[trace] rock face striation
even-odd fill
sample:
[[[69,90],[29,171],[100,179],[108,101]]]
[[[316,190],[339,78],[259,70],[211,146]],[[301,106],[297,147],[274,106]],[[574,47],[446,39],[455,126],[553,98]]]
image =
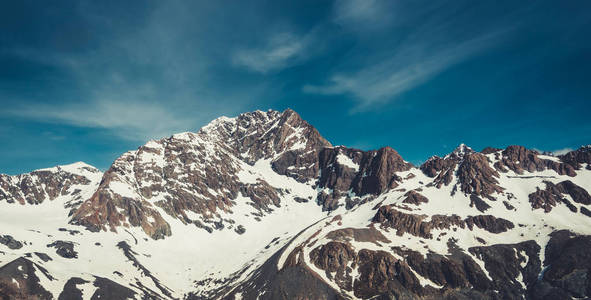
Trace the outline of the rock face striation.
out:
[[[78,162],[70,165],[38,170],[29,173],[13,176],[0,174],[0,201],[5,201],[9,203],[30,204],[41,204],[45,201],[50,201],[62,196],[78,196],[73,200],[82,200],[82,195],[78,195],[81,191],[93,186],[102,174],[99,170],[82,162]]]
[[[320,175],[318,179],[318,186],[323,189],[318,196],[318,203],[322,205],[324,210],[335,210],[340,204],[339,199],[344,197],[347,201],[346,205],[350,207],[360,202],[360,197],[370,196],[376,196],[399,185],[402,179],[397,173],[410,170],[413,166],[409,163],[404,161],[400,155],[393,149],[388,146],[375,151],[364,151],[342,147],[324,148],[319,154]]]
[[[368,151],[332,145],[311,125],[290,109],[283,111],[255,111],[232,118],[220,117],[196,132],[188,132],[149,142],[118,157],[104,173],[82,162],[13,176],[0,174],[0,299],[459,299],[566,299],[591,297],[591,260],[587,250],[591,245],[591,147],[586,146],[558,157],[513,145],[504,149],[488,147],[478,152],[463,144],[444,157],[433,156],[420,166],[414,166],[389,147]]]
[[[279,206],[279,191],[268,184],[264,178],[258,178],[245,184],[241,179],[241,174],[248,175],[245,167],[265,160],[277,173],[305,182],[315,177],[319,170],[318,151],[331,145],[317,131],[290,109],[282,113],[275,111],[246,113],[232,119],[224,117],[217,119],[196,133],[184,133],[148,143],[137,150],[126,153],[114,162],[104,175],[98,190],[74,215],[72,223],[85,226],[94,231],[109,229],[115,231],[120,227],[140,227],[153,238],[157,239],[172,235],[170,225],[163,219],[162,213],[207,230],[219,228],[226,222],[219,219],[219,213],[231,211],[235,200],[240,196],[249,198],[262,214],[272,208]],[[196,214],[200,218],[192,218]]]

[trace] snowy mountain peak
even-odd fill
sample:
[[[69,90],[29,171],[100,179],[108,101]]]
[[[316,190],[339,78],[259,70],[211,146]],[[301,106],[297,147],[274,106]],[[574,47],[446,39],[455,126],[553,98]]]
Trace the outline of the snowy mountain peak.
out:
[[[557,157],[547,156],[515,144],[504,149],[487,148],[477,153],[463,143],[445,157],[434,156],[418,168],[407,162],[391,147],[368,151],[339,146],[335,148],[293,110],[280,111],[259,111],[215,119],[199,131],[174,134],[169,138],[148,141],[145,145],[121,155],[104,174],[87,164],[77,163],[14,176],[0,175],[0,299],[15,295],[24,299],[100,298],[169,299],[301,299],[443,298],[520,299],[531,297],[568,299],[588,297],[590,271],[588,250],[591,240],[591,151],[582,148]]]
[[[463,143],[461,143],[452,151],[453,152],[447,155],[454,155],[458,157],[463,157],[467,154],[469,153],[473,153],[474,151],[472,148],[468,146]]]
[[[213,132],[222,128],[226,129],[234,127],[234,126],[236,122],[236,118],[231,118],[224,116],[222,116],[215,119],[200,129],[199,132],[205,134],[210,134]]]
[[[170,220],[178,220],[183,223],[197,225],[195,230],[234,230],[239,224],[234,224],[234,217],[224,215],[247,203],[256,210],[255,214],[261,216],[282,205],[279,200],[281,193],[294,189],[294,184],[275,184],[262,174],[272,173],[285,176],[289,180],[308,185],[305,190],[313,191],[312,186],[319,170],[318,151],[330,145],[314,128],[293,111],[289,109],[283,112],[270,110],[245,113],[233,118],[224,117],[216,119],[196,133],[180,133],[164,139],[149,142],[135,151],[127,152],[115,161],[109,170],[104,174],[99,187],[92,197],[83,203],[72,219],[72,224],[82,225],[92,230],[115,230],[128,227],[141,227],[151,238],[162,238],[172,235]],[[310,198],[309,191],[301,195],[292,191],[293,197]]]
[[[81,161],[80,161],[69,164],[63,165],[58,165],[54,167],[38,169],[32,172],[39,171],[57,171],[62,170],[67,172],[71,172],[73,173],[82,170],[99,170],[93,166]]]
[[[51,168],[39,169],[32,172],[46,171],[53,172],[59,172],[61,171],[83,176],[90,178],[96,178],[102,176],[102,172],[95,167],[84,162],[81,161],[65,165],[59,165]]]
[[[61,165],[50,168],[40,169],[27,173],[12,176],[8,175],[0,174],[0,202],[5,201],[8,203],[33,204],[40,204],[46,201],[52,201],[60,197],[64,197],[71,201],[73,197],[80,201],[82,194],[78,192],[82,190],[95,188],[102,177],[102,172],[96,168],[83,162],[78,162],[66,165]]]

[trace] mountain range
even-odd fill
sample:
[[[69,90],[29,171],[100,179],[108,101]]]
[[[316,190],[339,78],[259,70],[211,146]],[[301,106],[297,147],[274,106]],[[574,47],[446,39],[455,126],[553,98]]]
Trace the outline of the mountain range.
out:
[[[567,299],[591,297],[591,145],[560,155],[543,154],[517,145],[502,149],[489,147],[478,152],[463,144],[444,157],[434,156],[419,166],[407,162],[391,147],[368,151],[333,145],[292,109],[281,112],[271,110],[245,113],[233,118],[220,117],[196,132],[186,132],[150,142],[118,157],[106,172],[81,162],[15,175],[0,175],[0,299],[525,299]]]

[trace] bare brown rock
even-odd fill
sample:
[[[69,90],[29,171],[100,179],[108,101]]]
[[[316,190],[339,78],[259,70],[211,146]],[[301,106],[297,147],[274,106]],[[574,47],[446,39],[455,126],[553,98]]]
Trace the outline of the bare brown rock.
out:
[[[163,238],[171,234],[170,226],[152,206],[149,202],[125,197],[99,190],[88,201],[84,202],[74,214],[70,223],[87,227],[91,231],[109,230],[114,231],[120,226],[127,227],[132,226],[141,227],[150,236],[155,239]]]
[[[355,296],[366,299],[380,295],[391,295],[397,298],[412,298],[414,295],[422,293],[422,287],[419,282],[406,263],[398,260],[388,253],[384,251],[374,251],[363,249],[358,252],[359,274],[360,272],[359,280],[354,281],[354,290]]]
[[[217,119],[196,133],[183,133],[149,143],[118,158],[104,175],[98,191],[73,214],[72,223],[83,225],[93,230],[114,230],[120,226],[139,226],[152,237],[160,238],[171,234],[170,227],[161,216],[158,208],[185,223],[193,223],[207,231],[224,228],[224,220],[220,219],[219,212],[232,212],[233,201],[240,195],[250,198],[253,206],[263,213],[272,211],[272,206],[279,207],[279,193],[261,178],[256,184],[241,182],[237,175],[241,170],[240,164],[251,164],[261,159],[272,160],[271,166],[278,173],[292,177],[303,182],[316,178],[319,169],[318,150],[331,145],[316,130],[291,109],[283,112],[274,111],[245,113],[233,119],[225,118]],[[200,216],[195,219],[188,216]]]
[[[535,283],[528,291],[531,298],[540,299],[559,299],[586,298],[591,295],[591,284],[589,280],[591,277],[591,255],[588,250],[591,246],[591,236],[585,235],[576,235],[566,230],[562,230],[551,233],[551,238],[546,247],[544,263],[545,268]]]
[[[326,148],[320,151],[319,164],[320,162],[321,172],[318,181],[318,186],[332,190],[331,194],[320,194],[318,198],[318,202],[323,205],[323,209],[328,210],[334,210],[339,204],[338,199],[347,195],[350,190],[353,193],[358,197],[366,195],[378,195],[397,186],[402,179],[395,173],[409,170],[412,168],[412,164],[405,162],[399,154],[393,149],[389,147],[385,147],[378,150],[366,151],[342,147],[336,147],[334,148]],[[344,155],[358,165],[358,169],[353,169],[338,162],[337,155]]]
[[[505,232],[515,227],[511,221],[501,218],[497,218],[491,215],[481,215],[477,216],[471,216],[465,219],[466,224],[469,229],[472,230],[473,226],[480,227],[478,228],[484,229],[492,233],[500,233]]]
[[[483,154],[477,153],[472,153],[465,156],[458,169],[457,175],[461,191],[467,194],[473,194],[486,197],[491,197],[490,195],[494,193],[500,193],[504,190],[499,185],[497,178],[499,177],[497,171],[490,167],[488,160]]]
[[[485,267],[489,274],[493,280],[493,288],[499,291],[499,296],[504,299],[520,299],[526,292],[526,290],[534,285],[541,270],[541,262],[539,258],[540,246],[533,241],[527,241],[515,244],[500,244],[488,246],[481,246],[469,248],[469,252],[484,261]],[[525,288],[516,279],[521,275]]]
[[[330,242],[320,247],[316,248],[310,252],[310,259],[317,267],[327,271],[328,272],[335,272],[339,270],[343,270],[346,268],[350,261],[354,260],[356,255],[355,251],[347,244],[339,242]]]
[[[58,167],[52,169],[33,171],[34,172],[13,176],[0,174],[0,201],[6,201],[10,203],[17,202],[21,204],[38,204],[42,203],[46,200],[52,200],[71,191],[72,186],[77,185],[87,185],[91,183],[89,179],[81,175],[69,173]],[[91,172],[100,173],[100,171],[96,169],[88,167]]]
[[[280,206],[280,198],[276,190],[265,181],[260,180],[255,184],[249,184],[243,185],[240,189],[242,196],[250,198],[252,201],[252,205],[260,210],[268,210],[271,205],[278,207]]]
[[[335,273],[334,279],[338,286],[343,289],[349,291],[353,290],[355,295],[364,299],[373,297],[378,295],[393,294],[399,294],[414,295],[422,291],[422,287],[416,277],[405,263],[397,260],[389,253],[382,251],[374,251],[363,249],[357,253],[344,243],[334,242],[330,242],[326,244],[316,248],[310,252],[310,258],[316,267],[326,271],[328,277],[332,277],[331,273]],[[354,280],[350,275],[352,268],[358,268],[359,276],[359,280]]]
[[[24,257],[20,257],[0,267],[0,298],[5,299],[15,299],[19,300],[34,299],[52,299],[52,294],[41,285],[39,276],[48,276],[49,281],[53,279],[44,268]],[[40,272],[36,272],[36,270],[40,270]]]
[[[488,198],[493,199],[492,194],[499,193],[503,191],[497,179],[499,176],[498,172],[489,165],[488,158],[482,153],[475,152],[470,148],[462,144],[455,149],[454,151],[443,158],[436,156],[432,157],[420,167],[424,174],[430,177],[434,177],[432,184],[439,188],[445,185],[449,185],[457,176],[457,183],[452,192],[452,196],[458,189],[463,193],[477,195]]]
[[[401,202],[410,204],[419,205],[422,203],[429,203],[428,198],[427,198],[418,192],[417,192],[413,190],[404,194],[405,199]]]
[[[426,238],[432,238],[427,222],[422,221],[428,216],[403,213],[388,205],[386,206],[381,206],[373,217],[372,221],[381,224],[381,227],[397,229],[397,235],[401,236],[406,232],[407,232],[416,236],[420,236]]]
[[[452,156],[448,158],[441,158],[437,156],[433,156],[419,167],[427,176],[436,178],[433,181],[436,187],[440,188],[443,185],[449,185],[453,179],[454,174],[456,166],[459,161],[459,158],[455,156]]]
[[[316,267],[325,270],[327,277],[332,278],[334,277],[331,273],[335,272],[334,279],[338,286],[346,290],[352,291],[352,277],[350,276],[351,268],[349,267],[350,261],[355,261],[356,257],[355,251],[348,244],[337,242],[330,242],[320,247],[316,248],[310,252],[310,259]]]
[[[485,155],[495,153],[502,150],[503,149],[491,147],[488,147],[484,148],[484,149],[480,151],[480,153],[485,154]]]
[[[71,259],[78,258],[77,251],[75,251],[74,243],[69,241],[55,241],[52,243],[47,245],[48,249],[52,247],[56,249],[56,253],[62,257],[64,258]]]
[[[347,242],[351,240],[351,239],[357,242],[371,242],[380,245],[380,243],[390,243],[391,241],[386,238],[383,234],[374,227],[368,228],[348,228],[340,229],[330,232],[325,236],[328,238],[336,241]]]
[[[405,232],[417,236],[429,239],[434,238],[430,231],[433,229],[448,229],[454,226],[465,228],[465,222],[458,216],[454,215],[450,216],[438,215],[433,215],[429,221],[424,221],[428,216],[403,213],[393,208],[393,206],[387,205],[385,206],[381,206],[373,217],[372,222],[379,223],[384,228],[392,228],[397,230],[396,234],[402,236]]]
[[[470,207],[476,207],[480,212],[484,212],[490,208],[490,204],[489,206],[484,200],[477,196],[473,194],[471,195],[470,196]]]
[[[570,181],[566,180],[556,184],[554,184],[548,181],[543,181],[546,185],[546,189],[542,190],[538,189],[536,192],[529,194],[529,200],[533,208],[536,209],[542,208],[546,212],[550,212],[554,207],[560,203],[566,203],[564,204],[570,207],[572,205],[567,199],[563,197],[563,194],[568,194],[575,202],[586,205],[591,204],[591,195],[584,189]]]
[[[586,145],[588,146],[583,146],[578,149],[559,156],[560,160],[578,170],[582,168],[582,164],[587,164],[587,166],[591,165],[591,145]]]
[[[495,168],[502,172],[506,172],[508,169],[522,175],[524,171],[532,172],[541,171],[548,169],[552,169],[561,175],[576,176],[575,169],[572,165],[558,162],[547,159],[542,159],[538,157],[539,152],[527,149],[522,146],[510,146],[503,150],[501,160],[495,163]]]
[[[493,233],[501,233],[514,228],[514,224],[510,221],[502,218],[498,218],[491,215],[470,216],[463,220],[459,216],[455,215],[450,216],[444,215],[432,215],[429,221],[425,221],[426,216],[422,215],[409,214],[401,212],[393,208],[393,206],[388,205],[386,206],[381,206],[373,217],[372,221],[379,224],[384,228],[391,228],[397,230],[397,235],[402,235],[407,232],[412,235],[429,239],[434,238],[430,230],[437,229],[449,229],[453,227],[464,228],[468,227],[471,231],[475,226]]]

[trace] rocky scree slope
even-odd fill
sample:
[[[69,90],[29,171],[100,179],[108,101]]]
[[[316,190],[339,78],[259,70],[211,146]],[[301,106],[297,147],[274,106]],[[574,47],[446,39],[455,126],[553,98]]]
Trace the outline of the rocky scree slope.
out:
[[[430,299],[450,298],[513,299],[559,299],[582,298],[591,296],[588,249],[591,238],[591,147],[587,146],[560,156],[544,155],[517,145],[505,149],[487,148],[478,152],[463,144],[445,157],[434,156],[417,168],[406,161],[391,147],[367,151],[332,145],[293,110],[244,113],[234,118],[221,117],[199,130],[152,141],[119,157],[105,173],[83,163],[46,169],[16,176],[0,175],[0,296],[15,299],[98,299],[157,298],[166,299]]]

